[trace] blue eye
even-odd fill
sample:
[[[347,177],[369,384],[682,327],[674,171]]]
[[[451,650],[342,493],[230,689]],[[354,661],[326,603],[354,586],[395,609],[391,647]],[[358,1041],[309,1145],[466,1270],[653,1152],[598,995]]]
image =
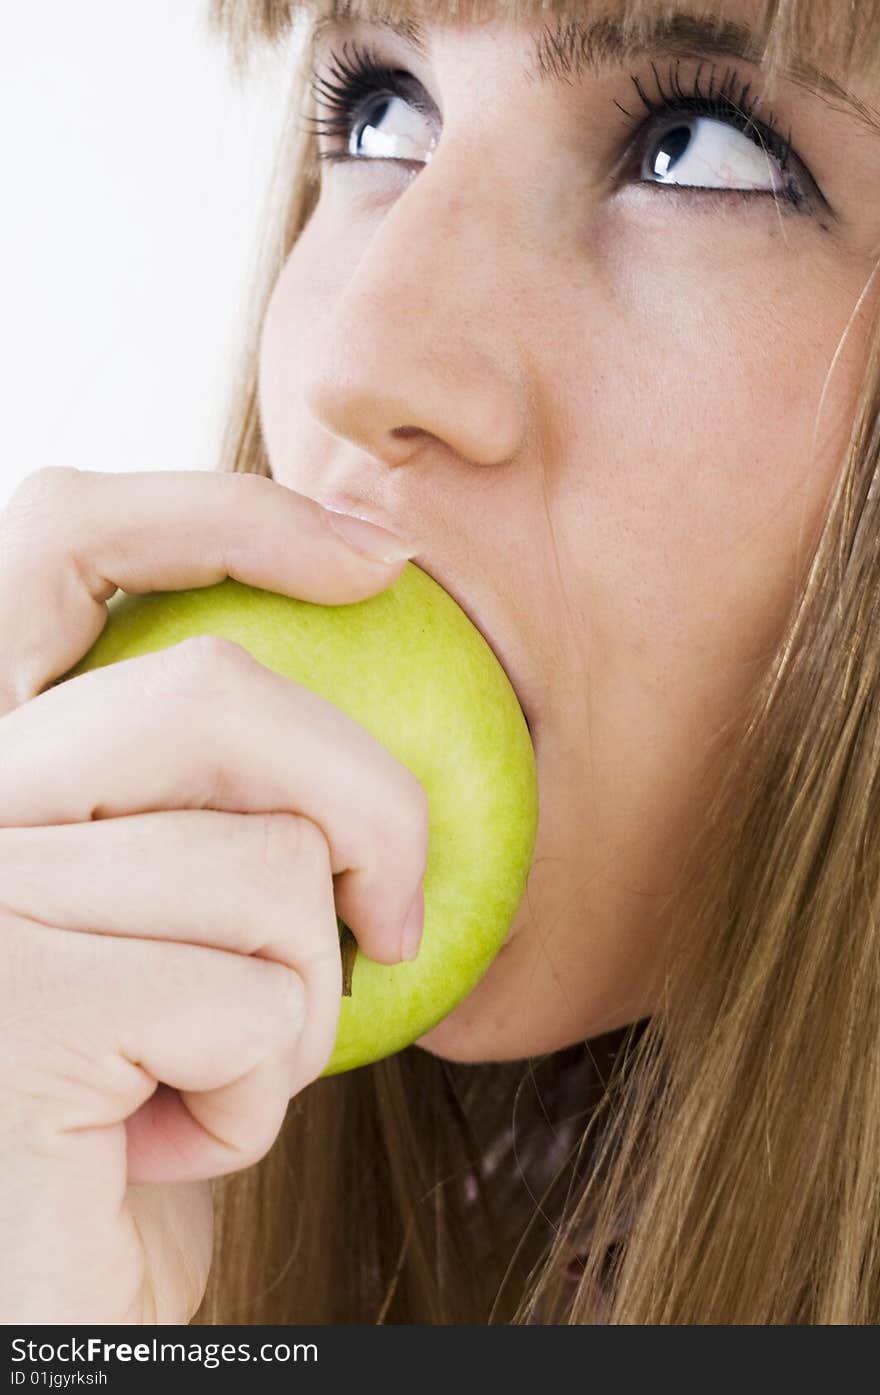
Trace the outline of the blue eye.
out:
[[[343,44],[343,54],[331,53],[328,64],[330,73],[337,81],[312,74],[312,91],[330,115],[307,119],[308,126],[327,138],[345,138],[346,149],[325,149],[317,151],[318,159],[325,161],[376,159],[411,159],[423,163],[436,143],[435,135],[418,141],[418,129],[429,116],[439,121],[439,112],[433,102],[426,98],[421,85],[404,70],[391,68],[378,60],[370,51],[353,45],[351,59],[347,54],[348,44]],[[378,131],[379,125],[386,120],[392,107],[394,131]],[[361,140],[360,151],[350,148]]]
[[[786,185],[780,162],[769,151],[725,121],[697,116],[676,116],[666,123],[667,129],[659,135],[654,134],[645,142],[638,182],[654,182],[681,187],[752,190],[785,195]]]
[[[689,91],[680,86],[677,62],[666,92],[652,63],[658,89],[658,99],[648,98],[637,75],[630,77],[649,116],[638,119],[615,103],[639,130],[635,141],[641,153],[633,178],[639,183],[683,189],[770,195],[798,208],[807,201],[806,188],[815,186],[790,146],[779,134],[772,113],[759,120],[755,102],[749,98],[751,83],[739,81],[732,68],[716,90],[713,67],[707,91],[700,86],[701,67]],[[319,161],[346,162],[380,159],[425,164],[435,147],[440,113],[417,80],[404,70],[385,65],[370,50],[344,44],[342,54],[330,54],[327,77],[312,76],[312,91],[328,113],[306,121],[326,139],[343,140],[345,146],[318,149]],[[793,158],[803,173],[799,180],[788,170]]]
[[[790,174],[790,166],[795,160],[790,140],[781,138],[772,112],[760,120],[756,114],[756,103],[749,98],[751,83],[741,83],[732,68],[716,90],[714,68],[706,92],[700,85],[700,68],[690,90],[683,90],[678,77],[678,63],[670,74],[670,92],[665,91],[652,63],[658,90],[658,100],[649,99],[636,75],[631,78],[649,117],[641,123],[638,145],[642,155],[637,176],[640,183],[736,192],[765,193],[799,206],[806,201],[805,187],[812,182],[800,161],[796,161],[804,177],[800,182]],[[620,107],[633,124],[639,120]]]
[[[371,158],[424,160],[426,148],[424,129],[426,118],[413,107],[412,103],[395,94],[368,99],[356,116],[352,117],[348,137],[346,154],[352,158]],[[432,134],[427,141],[427,150],[432,150],[437,140]]]

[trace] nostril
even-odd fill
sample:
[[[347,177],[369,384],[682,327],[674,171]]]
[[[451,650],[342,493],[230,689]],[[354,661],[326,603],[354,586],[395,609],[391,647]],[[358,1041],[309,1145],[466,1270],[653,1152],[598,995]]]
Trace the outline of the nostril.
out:
[[[401,426],[403,427],[394,428],[391,434],[400,439],[409,439],[420,434],[420,429],[413,426]]]

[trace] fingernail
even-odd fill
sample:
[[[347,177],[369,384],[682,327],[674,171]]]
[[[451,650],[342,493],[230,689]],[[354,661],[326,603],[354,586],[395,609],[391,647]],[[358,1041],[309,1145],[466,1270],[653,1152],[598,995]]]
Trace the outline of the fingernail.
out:
[[[353,549],[371,558],[389,564],[414,557],[421,550],[417,545],[407,542],[391,532],[354,515],[325,508],[328,523],[344,540]]]
[[[401,959],[412,962],[417,956],[422,937],[425,911],[423,886],[420,884],[419,890],[408,912],[404,926],[401,944]]]

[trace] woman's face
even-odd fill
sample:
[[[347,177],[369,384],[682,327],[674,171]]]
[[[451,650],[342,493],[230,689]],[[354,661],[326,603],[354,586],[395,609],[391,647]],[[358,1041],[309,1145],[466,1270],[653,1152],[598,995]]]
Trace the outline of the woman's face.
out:
[[[712,757],[729,758],[744,697],[766,669],[814,545],[847,439],[866,349],[873,282],[854,316],[880,232],[879,138],[844,107],[787,80],[774,93],[775,130],[792,137],[789,159],[745,120],[771,125],[758,67],[688,45],[615,59],[553,82],[536,74],[535,46],[548,24],[499,21],[425,24],[421,54],[384,25],[341,22],[319,38],[316,70],[334,84],[330,52],[351,60],[355,44],[401,74],[397,96],[379,76],[353,100],[344,130],[320,135],[320,149],[353,157],[323,162],[320,201],[275,285],[260,344],[260,411],[274,477],[305,495],[364,514],[422,545],[416,561],[455,597],[490,641],[519,695],[535,740],[541,809],[534,866],[508,941],[476,990],[419,1044],[452,1060],[510,1059],[554,1050],[652,1013],[682,862],[713,791]],[[701,94],[727,92],[719,113],[684,109],[698,76]],[[755,6],[731,2],[727,18],[747,24]],[[609,3],[579,7],[586,20],[619,12]],[[678,102],[672,116],[643,106],[633,75],[649,103]]]

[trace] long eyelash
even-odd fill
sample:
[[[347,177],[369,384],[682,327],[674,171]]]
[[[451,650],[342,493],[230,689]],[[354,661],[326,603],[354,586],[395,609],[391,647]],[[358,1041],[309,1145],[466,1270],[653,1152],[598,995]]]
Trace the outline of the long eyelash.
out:
[[[682,90],[679,78],[680,58],[669,69],[667,80],[670,91],[665,90],[653,61],[651,66],[657,86],[658,100],[652,100],[645,92],[637,75],[630,75],[640,99],[650,115],[701,114],[718,118],[725,118],[779,162],[783,175],[788,172],[792,151],[791,130],[784,139],[779,131],[777,117],[769,110],[759,119],[755,114],[758,108],[757,98],[749,98],[752,83],[740,79],[735,69],[729,68],[716,91],[716,67],[710,64],[709,88],[704,92],[699,84],[704,65],[700,64],[690,92]],[[619,103],[614,103],[633,122],[639,121]]]
[[[758,100],[750,95],[752,84],[740,78],[735,69],[730,67],[716,89],[716,66],[709,63],[709,83],[705,92],[700,83],[705,63],[700,63],[691,91],[684,91],[679,78],[680,58],[670,65],[665,89],[655,63],[650,63],[657,87],[657,99],[652,99],[645,91],[637,74],[630,75],[642,104],[652,118],[684,114],[698,114],[726,120],[776,159],[784,177],[788,172],[792,153],[791,132],[783,139],[775,116],[770,110],[757,117]],[[427,115],[431,109],[419,96],[419,83],[404,70],[387,66],[370,47],[344,42],[341,54],[332,52],[328,61],[329,73],[336,81],[312,74],[311,89],[317,99],[322,99],[330,114],[305,118],[306,127],[327,137],[348,136],[355,111],[368,97],[399,96]],[[794,205],[803,204],[804,196],[797,184],[786,181],[784,197]],[[316,150],[319,162],[352,159],[345,151]],[[643,119],[614,102],[633,125],[644,124]],[[722,191],[726,193],[763,193],[763,191]]]
[[[427,111],[427,107],[418,100],[416,80],[404,70],[392,68],[382,62],[371,48],[351,44],[351,59],[346,54],[349,44],[345,42],[342,55],[333,52],[329,59],[329,71],[338,80],[332,83],[325,77],[312,76],[311,89],[316,98],[322,98],[332,115],[306,118],[306,127],[327,137],[348,135],[354,109],[369,97],[382,95],[401,96],[421,110]],[[333,159],[336,152],[318,151],[318,159]]]

